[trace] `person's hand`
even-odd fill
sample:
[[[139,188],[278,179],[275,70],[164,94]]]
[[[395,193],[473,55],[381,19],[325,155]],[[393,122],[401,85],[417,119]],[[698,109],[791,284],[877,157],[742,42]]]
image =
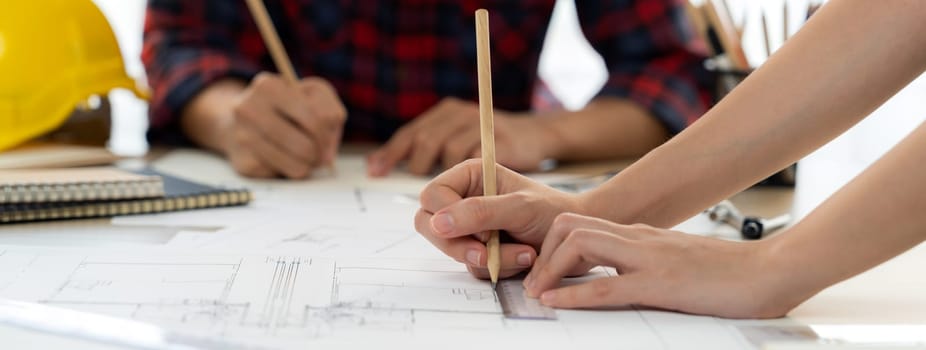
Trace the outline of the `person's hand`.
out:
[[[304,178],[310,175],[315,168],[332,162],[336,156],[346,115],[346,111],[332,86],[325,80],[318,78],[306,78],[293,85],[276,74],[262,73],[257,75],[233,104],[232,109],[233,118],[228,118],[227,125],[221,126],[227,136],[223,149],[234,169],[245,176],[256,177],[284,176],[290,178]]]
[[[368,175],[377,177],[386,175],[401,161],[406,160],[408,170],[415,175],[428,175],[436,165],[447,169],[469,158],[477,157],[481,154],[479,109],[478,104],[453,98],[446,98],[426,112],[398,130],[386,144],[368,156]],[[524,115],[520,116],[496,110],[494,114],[494,124],[497,162],[502,165],[520,171],[530,171],[539,169],[541,162],[550,156],[550,148],[555,140],[555,135],[541,119]]]
[[[543,304],[560,308],[590,308],[623,305],[640,305],[697,314],[705,314],[736,318],[767,318],[781,316],[814,293],[806,294],[806,289],[789,287],[787,273],[783,267],[771,263],[767,242],[733,242],[681,233],[640,224],[632,225],[621,225],[600,219],[571,214],[562,214],[555,221],[546,237],[541,249],[541,253],[524,282],[528,297],[539,297]],[[576,285],[558,288],[560,280],[577,269],[601,265],[615,268],[620,276],[602,278]]]
[[[486,242],[489,230],[504,230],[513,242],[504,242],[500,245],[501,277],[506,278],[530,268],[555,217],[562,212],[582,210],[580,197],[561,192],[527,178],[501,166],[496,166],[498,196],[483,197],[483,188],[481,159],[466,160],[438,176],[424,188],[420,195],[421,207],[415,217],[416,230],[447,255],[464,264],[474,276],[488,279]],[[585,273],[579,267],[574,273]]]

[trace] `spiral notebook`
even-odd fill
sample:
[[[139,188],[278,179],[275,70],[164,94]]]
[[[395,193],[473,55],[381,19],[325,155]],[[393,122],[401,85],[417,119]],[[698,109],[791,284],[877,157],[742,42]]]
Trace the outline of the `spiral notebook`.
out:
[[[0,204],[0,224],[20,222],[101,217],[142,214],[207,208],[248,204],[253,197],[248,189],[221,188],[209,186],[189,181],[157,172],[149,168],[133,172],[137,176],[159,178],[163,184],[163,195],[154,197],[129,199],[83,201],[16,203]]]
[[[28,170],[0,170],[0,204],[91,201],[147,198],[164,196],[164,188],[161,176],[138,174],[110,167],[95,167],[91,168],[44,169]]]

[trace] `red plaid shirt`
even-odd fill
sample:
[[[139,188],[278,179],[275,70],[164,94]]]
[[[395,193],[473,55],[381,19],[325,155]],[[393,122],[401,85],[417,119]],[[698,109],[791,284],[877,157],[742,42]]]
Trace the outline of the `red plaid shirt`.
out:
[[[538,76],[538,60],[555,0],[509,1],[505,0],[461,1],[421,0],[370,1],[265,0],[269,12],[299,76],[320,76],[332,82],[348,110],[345,138],[386,141],[396,129],[447,96],[477,100],[474,12],[479,7],[490,11],[494,104],[503,111],[529,111]],[[591,44],[603,57],[610,75],[598,95],[628,98],[645,107],[672,132],[678,132],[701,115],[709,102],[710,76],[702,69],[704,46],[689,29],[682,0],[605,0],[575,2],[583,32]],[[182,142],[178,120],[184,106],[202,89],[218,79],[233,77],[247,81],[260,71],[277,71],[244,1],[216,0],[149,0],[144,32],[143,59],[153,91],[149,137],[156,141]]]

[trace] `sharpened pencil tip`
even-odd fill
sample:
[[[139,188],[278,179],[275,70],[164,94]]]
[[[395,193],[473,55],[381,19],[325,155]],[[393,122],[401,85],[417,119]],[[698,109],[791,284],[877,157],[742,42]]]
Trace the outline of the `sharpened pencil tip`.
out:
[[[497,283],[495,282],[491,282],[491,286],[493,290],[496,290],[497,288]]]

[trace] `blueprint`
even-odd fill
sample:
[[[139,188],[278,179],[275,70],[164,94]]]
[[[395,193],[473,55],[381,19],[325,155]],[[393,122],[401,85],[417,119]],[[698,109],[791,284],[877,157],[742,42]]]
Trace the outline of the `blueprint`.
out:
[[[154,324],[168,330],[220,338],[245,345],[283,349],[399,347],[408,348],[475,348],[491,341],[491,347],[572,348],[585,346],[637,349],[689,349],[693,343],[712,349],[740,349],[752,347],[729,320],[628,307],[612,310],[558,310],[556,321],[505,319],[490,283],[473,278],[462,265],[450,259],[414,230],[413,218],[420,207],[417,196],[427,179],[399,175],[388,179],[367,179],[364,173],[362,157],[339,157],[337,176],[322,176],[306,181],[254,180],[238,177],[223,160],[204,152],[178,150],[155,163],[157,169],[215,185],[248,186],[256,197],[248,206],[114,218],[113,228],[172,227],[178,231],[164,243],[120,251],[111,248],[0,247],[0,298],[32,302],[51,307],[85,311]],[[591,274],[565,283],[616,275],[613,270],[598,268]]]
[[[155,324],[166,328],[275,348],[306,348],[308,344],[349,347],[387,343],[418,347],[469,347],[468,342],[451,342],[447,340],[491,337],[496,344],[533,345],[544,348],[591,344],[663,349],[684,348],[685,343],[712,333],[712,349],[739,349],[747,345],[733,327],[715,318],[631,309],[612,311],[558,311],[558,321],[509,320],[503,317],[495,295],[487,283],[473,278],[457,263],[444,259],[406,259],[372,258],[331,259],[306,256],[173,253],[124,253],[101,251],[0,247],[0,297],[116,316]],[[613,273],[600,268],[587,278],[603,277]]]

